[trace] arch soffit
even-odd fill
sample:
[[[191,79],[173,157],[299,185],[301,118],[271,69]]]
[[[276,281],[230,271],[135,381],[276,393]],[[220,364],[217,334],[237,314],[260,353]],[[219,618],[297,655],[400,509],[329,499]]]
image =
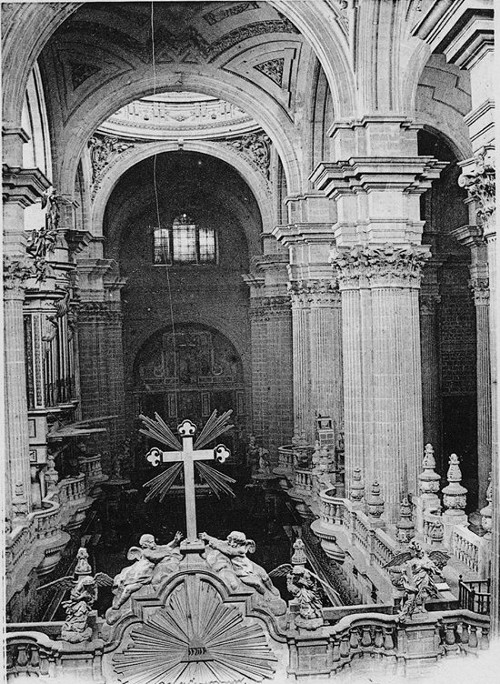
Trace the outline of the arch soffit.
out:
[[[264,233],[271,233],[273,228],[273,218],[271,196],[267,186],[260,173],[251,166],[251,164],[230,149],[226,149],[216,143],[209,141],[186,141],[183,146],[184,150],[206,154],[226,162],[238,172],[249,187],[255,198],[260,211],[263,229]],[[125,157],[118,160],[105,177],[94,201],[91,228],[95,227],[94,234],[100,236],[102,232],[106,207],[113,190],[124,173],[138,163],[156,154],[178,151],[179,147],[178,142],[168,141],[160,141],[146,145],[132,152]]]

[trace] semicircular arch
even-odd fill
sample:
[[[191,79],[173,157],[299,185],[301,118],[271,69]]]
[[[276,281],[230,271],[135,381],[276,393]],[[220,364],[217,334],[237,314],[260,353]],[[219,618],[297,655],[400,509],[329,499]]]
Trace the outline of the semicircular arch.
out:
[[[256,170],[249,161],[245,159],[230,147],[226,148],[212,141],[200,140],[198,141],[186,141],[183,146],[183,150],[190,152],[199,152],[222,160],[237,170],[252,192],[257,202],[261,216],[263,232],[271,233],[274,226],[271,195],[267,184],[261,172]],[[113,190],[124,173],[140,162],[161,153],[175,152],[179,150],[178,142],[168,141],[158,141],[134,150],[122,157],[109,169],[94,199],[91,230],[95,236],[102,236],[102,232],[106,207]]]

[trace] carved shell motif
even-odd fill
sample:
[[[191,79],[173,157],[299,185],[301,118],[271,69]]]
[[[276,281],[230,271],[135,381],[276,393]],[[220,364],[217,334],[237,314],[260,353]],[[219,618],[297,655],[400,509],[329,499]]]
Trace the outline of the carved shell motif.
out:
[[[242,682],[258,682],[273,677],[275,657],[267,644],[266,637],[261,626],[242,616],[237,609],[222,603],[221,597],[211,584],[191,576],[173,590],[165,606],[157,611],[147,622],[131,632],[131,642],[123,652],[113,656],[113,664],[121,682],[125,684],[159,684],[168,682],[204,684]]]

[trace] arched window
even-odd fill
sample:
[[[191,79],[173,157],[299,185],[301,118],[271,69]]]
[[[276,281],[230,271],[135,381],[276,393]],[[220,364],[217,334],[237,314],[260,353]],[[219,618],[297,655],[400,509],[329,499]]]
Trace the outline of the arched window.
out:
[[[154,264],[173,264],[177,263],[196,264],[211,264],[216,263],[216,246],[215,229],[199,225],[184,212],[175,218],[170,228],[163,228],[155,227],[153,231]]]

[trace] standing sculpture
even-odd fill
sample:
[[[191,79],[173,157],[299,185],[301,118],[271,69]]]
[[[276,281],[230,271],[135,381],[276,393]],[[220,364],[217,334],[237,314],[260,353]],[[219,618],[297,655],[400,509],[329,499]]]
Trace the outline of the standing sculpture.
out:
[[[113,582],[112,577],[100,571],[93,576],[91,572],[91,567],[88,561],[88,551],[82,546],[77,553],[75,571],[75,575],[62,577],[38,588],[37,592],[52,587],[71,589],[69,598],[61,604],[67,616],[61,629],[60,639],[72,643],[80,643],[91,639],[93,630],[89,619],[97,596],[98,588],[104,586],[112,586]]]
[[[441,571],[445,566],[450,556],[441,550],[435,550],[427,553],[418,541],[414,539],[409,544],[406,551],[398,554],[384,567],[389,571],[393,585],[404,592],[401,608],[398,616],[401,622],[412,620],[414,614],[425,613],[425,604],[429,599],[438,597],[438,590],[435,579],[443,580]]]

